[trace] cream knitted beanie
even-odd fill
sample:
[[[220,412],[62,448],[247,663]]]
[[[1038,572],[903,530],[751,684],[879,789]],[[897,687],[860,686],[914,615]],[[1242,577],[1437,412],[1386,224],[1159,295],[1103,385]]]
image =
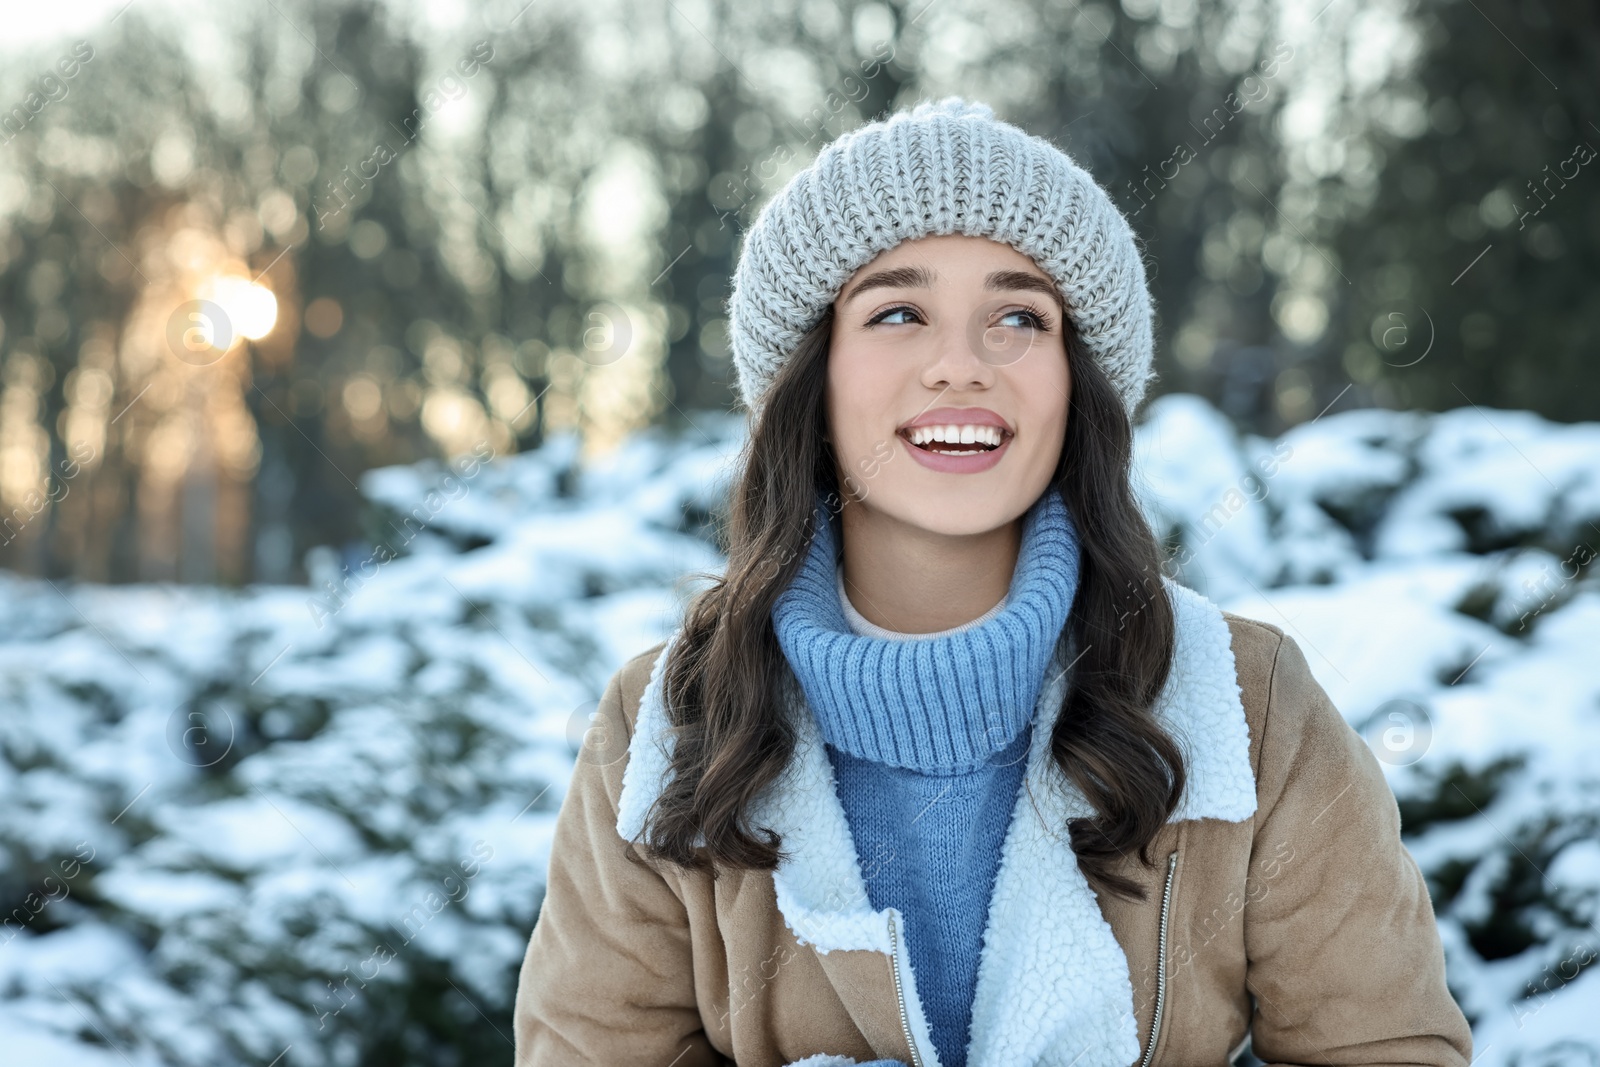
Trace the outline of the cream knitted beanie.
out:
[[[832,141],[764,206],[745,235],[727,308],[732,352],[740,392],[753,420],[759,416],[767,389],[806,331],[815,325],[851,274],[903,240],[954,233],[990,237],[1028,255],[1055,281],[1086,348],[1107,374],[1131,418],[1153,377],[1152,302],[1132,228],[1092,177],[1054,145],[995,118],[989,106],[949,96],[861,127]]]

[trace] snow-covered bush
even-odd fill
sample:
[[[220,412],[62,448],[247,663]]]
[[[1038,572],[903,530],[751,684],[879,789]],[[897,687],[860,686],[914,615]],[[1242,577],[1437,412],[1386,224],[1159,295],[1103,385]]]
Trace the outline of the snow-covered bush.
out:
[[[1137,445],[1157,527],[1168,532],[1183,579],[1232,611],[1275,624],[1296,638],[1324,689],[1382,760],[1400,805],[1407,845],[1428,878],[1444,941],[1451,987],[1474,1026],[1478,1064],[1600,1063],[1596,920],[1600,913],[1600,586],[1591,563],[1600,551],[1600,424],[1556,425],[1529,413],[1466,407],[1435,415],[1367,409],[1326,416],[1269,441],[1236,435],[1224,419],[1197,397],[1169,396],[1153,401]]]
[[[683,575],[720,569],[711,526],[744,431],[738,417],[703,413],[685,439],[643,433],[603,460],[583,464],[570,437],[509,459],[374,470],[364,479],[371,550],[314,555],[312,588],[93,587],[0,578],[0,904],[0,1030],[8,1064],[271,1065],[509,1063],[515,974],[539,906],[553,820],[597,697],[615,668],[668,633],[689,591]],[[1599,892],[1600,592],[1588,563],[1600,545],[1600,424],[1555,425],[1524,413],[1468,408],[1439,415],[1364,410],[1324,417],[1271,441],[1241,435],[1197,397],[1167,396],[1152,402],[1136,442],[1147,509],[1174,552],[1173,574],[1231,609],[1281,626],[1299,641],[1319,679],[1384,762],[1401,803],[1409,843],[1434,892],[1454,990],[1474,1023],[1484,1066],[1600,1054],[1583,1007],[1600,1002],[1593,929]]]

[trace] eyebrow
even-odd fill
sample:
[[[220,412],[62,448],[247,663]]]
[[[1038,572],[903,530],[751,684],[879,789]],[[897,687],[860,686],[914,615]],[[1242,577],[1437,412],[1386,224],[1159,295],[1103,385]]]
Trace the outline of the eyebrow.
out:
[[[932,288],[934,275],[928,268],[920,266],[903,266],[874,272],[863,278],[840,299],[840,304],[847,303],[868,290],[880,288]],[[1006,292],[1011,291],[1028,291],[1037,292],[1051,298],[1059,309],[1064,310],[1062,298],[1055,286],[1039,276],[1019,270],[1004,269],[992,272],[985,277],[984,287],[986,291]]]

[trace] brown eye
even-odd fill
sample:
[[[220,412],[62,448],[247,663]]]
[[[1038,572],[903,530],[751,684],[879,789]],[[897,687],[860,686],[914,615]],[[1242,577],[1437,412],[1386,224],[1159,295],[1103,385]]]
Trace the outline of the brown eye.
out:
[[[1050,321],[1039,313],[1031,309],[1017,309],[1004,313],[1002,320],[1020,316],[1027,321],[1016,325],[1029,327],[1041,331],[1048,331],[1050,327]]]
[[[915,310],[907,306],[899,306],[883,310],[868,321],[867,325],[876,325],[882,323],[893,325],[909,324],[904,322],[887,321],[893,316],[904,315],[917,316]]]

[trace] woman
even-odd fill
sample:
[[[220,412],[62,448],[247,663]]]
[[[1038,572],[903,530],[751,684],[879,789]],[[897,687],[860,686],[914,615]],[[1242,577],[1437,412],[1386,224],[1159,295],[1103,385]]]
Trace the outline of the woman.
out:
[[[1244,1052],[1280,1063],[1467,1065],[1471,1032],[1445,986],[1442,951],[1423,877],[1400,842],[1397,806],[1376,761],[1320,689],[1296,643],[1276,627],[1234,615],[1161,576],[1162,555],[1130,492],[1131,419],[1152,374],[1151,306],[1139,253],[1126,222],[1091,178],[1051,145],[996,120],[988,107],[951,98],[861,128],[832,143],[764,208],[745,239],[730,305],[734,358],[753,424],[730,507],[727,568],[668,640],[634,658],[609,683],[556,824],[547,894],[523,964],[516,1007],[517,1064],[992,1067],[1224,1064]]]

